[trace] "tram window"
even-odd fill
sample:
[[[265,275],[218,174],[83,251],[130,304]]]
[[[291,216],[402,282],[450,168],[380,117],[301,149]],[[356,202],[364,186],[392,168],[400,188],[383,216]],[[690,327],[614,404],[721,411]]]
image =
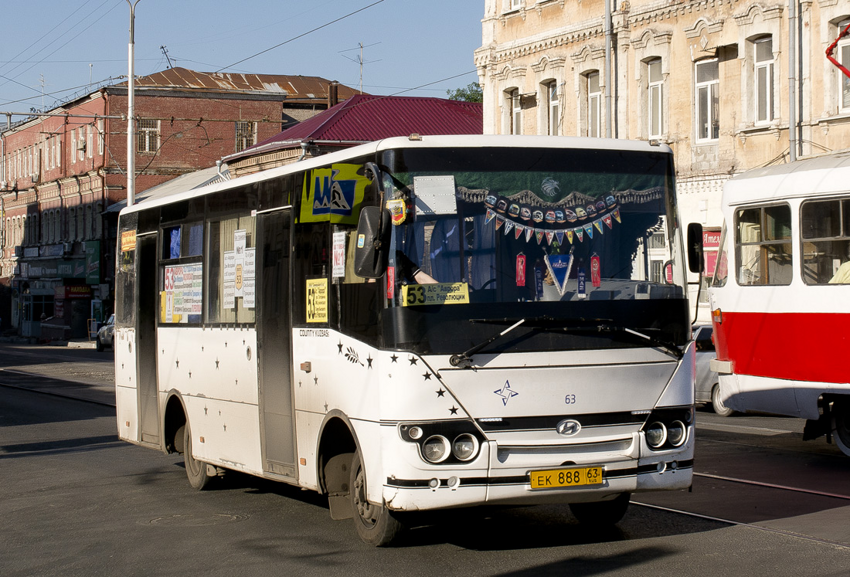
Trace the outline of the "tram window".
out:
[[[833,199],[829,200],[804,202],[801,207],[801,229],[803,261],[802,265],[803,279],[808,284],[850,284],[850,199]]]
[[[208,302],[207,317],[209,323],[240,324],[255,323],[255,277],[256,247],[255,218],[248,215],[209,221],[209,229],[207,258],[208,276]]]
[[[791,233],[791,211],[788,205],[769,206],[739,210],[736,215],[736,235],[737,277],[739,285],[789,285],[793,275]]]

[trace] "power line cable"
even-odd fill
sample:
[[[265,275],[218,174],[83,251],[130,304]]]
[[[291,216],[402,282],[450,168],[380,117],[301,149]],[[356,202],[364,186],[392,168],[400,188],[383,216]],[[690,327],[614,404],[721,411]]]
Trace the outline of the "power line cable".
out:
[[[254,54],[225,67],[215,71],[216,73],[232,67],[254,58],[296,40],[320,30],[372,7],[385,1],[386,0],[377,0],[377,1],[343,16],[329,22],[306,32],[291,38],[283,42]]]

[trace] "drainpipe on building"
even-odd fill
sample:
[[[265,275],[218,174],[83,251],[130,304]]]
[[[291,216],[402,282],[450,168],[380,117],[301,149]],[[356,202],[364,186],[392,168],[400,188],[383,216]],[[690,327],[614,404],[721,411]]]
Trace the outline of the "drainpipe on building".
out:
[[[612,125],[613,121],[612,112],[611,87],[612,71],[611,55],[612,35],[612,25],[611,0],[605,0],[605,91],[606,113],[606,138],[612,138]]]
[[[789,109],[789,161],[792,162],[796,161],[797,140],[796,129],[796,109],[795,96],[796,88],[795,67],[796,39],[796,4],[797,0],[789,0]]]

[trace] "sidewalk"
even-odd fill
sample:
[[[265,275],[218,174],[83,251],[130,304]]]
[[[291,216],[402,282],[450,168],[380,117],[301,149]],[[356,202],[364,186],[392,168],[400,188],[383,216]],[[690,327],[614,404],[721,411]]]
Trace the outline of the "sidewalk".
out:
[[[85,339],[61,340],[54,340],[40,343],[38,338],[32,337],[10,336],[0,337],[0,342],[5,343],[40,345],[75,348],[88,349],[96,349],[96,341]]]

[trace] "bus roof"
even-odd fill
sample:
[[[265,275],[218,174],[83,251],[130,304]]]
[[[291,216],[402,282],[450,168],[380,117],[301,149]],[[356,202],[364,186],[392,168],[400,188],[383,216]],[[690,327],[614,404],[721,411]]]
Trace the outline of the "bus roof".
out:
[[[827,195],[850,191],[850,148],[843,151],[771,167],[753,169],[731,178],[725,185],[723,195],[723,203],[734,206],[766,201]]]
[[[239,178],[199,187],[189,185],[183,190],[177,189],[165,196],[157,196],[120,210],[122,215],[224,190],[266,180],[299,171],[322,167],[334,162],[341,162],[350,158],[377,153],[384,150],[407,148],[438,148],[442,147],[475,148],[551,148],[593,150],[610,150],[664,153],[673,154],[668,145],[634,140],[568,137],[501,135],[452,135],[424,136],[395,137],[351,147],[291,164],[246,175]]]

